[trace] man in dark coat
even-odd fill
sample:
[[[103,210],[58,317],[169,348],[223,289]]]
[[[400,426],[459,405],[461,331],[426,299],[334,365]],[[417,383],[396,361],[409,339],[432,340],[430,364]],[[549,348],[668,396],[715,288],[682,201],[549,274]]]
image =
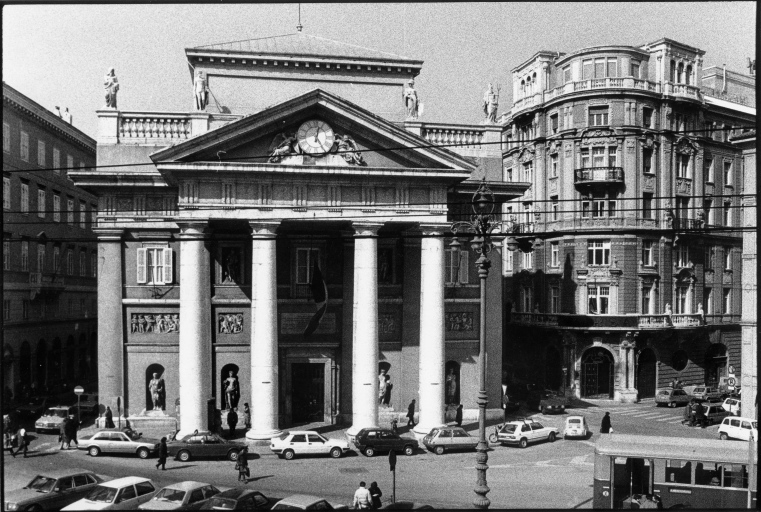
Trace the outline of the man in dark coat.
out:
[[[115,426],[113,420],[113,415],[111,410],[109,406],[106,407],[105,418],[105,428],[114,428]]]
[[[66,424],[66,435],[69,440],[69,447],[71,442],[74,442],[77,446],[79,446],[77,438],[78,423],[74,417],[74,415],[70,415],[67,423]]]
[[[606,412],[602,420],[601,424],[600,433],[608,434],[612,431],[611,424],[610,413]]]
[[[229,438],[234,440],[235,434],[235,429],[238,422],[238,418],[237,414],[234,409],[230,409],[227,415],[227,421],[229,428]]]
[[[463,405],[459,404],[456,411],[455,417],[455,421],[458,427],[462,425],[463,413]]]
[[[164,471],[165,469],[165,465],[168,454],[167,440],[166,437],[162,437],[160,443],[158,451],[158,458],[156,466],[157,471],[160,465]]]
[[[695,418],[696,422],[701,428],[705,428],[707,423],[705,413],[705,409],[702,403],[696,403],[696,409]]]
[[[408,414],[407,412],[408,421],[407,426],[410,427],[414,427],[415,425],[414,421],[415,405],[416,401],[414,398],[409,405],[408,408]]]

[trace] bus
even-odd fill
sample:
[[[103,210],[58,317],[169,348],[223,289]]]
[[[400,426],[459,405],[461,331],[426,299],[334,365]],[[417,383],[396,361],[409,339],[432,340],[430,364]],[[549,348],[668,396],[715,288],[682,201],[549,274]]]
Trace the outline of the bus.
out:
[[[615,434],[601,436],[595,446],[593,507],[604,509],[655,508],[669,508],[734,509],[747,508],[756,509],[758,442],[744,442]]]

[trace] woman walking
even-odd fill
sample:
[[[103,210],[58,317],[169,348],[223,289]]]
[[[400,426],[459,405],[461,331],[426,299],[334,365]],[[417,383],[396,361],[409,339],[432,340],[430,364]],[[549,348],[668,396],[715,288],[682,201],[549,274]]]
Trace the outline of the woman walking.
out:
[[[603,434],[608,434],[612,432],[612,427],[611,423],[610,414],[609,412],[606,412],[602,420],[601,424],[600,433]]]
[[[238,471],[238,481],[242,481],[246,484],[250,475],[247,457],[248,453],[248,447],[243,447],[239,452],[235,467]]]
[[[115,428],[115,426],[113,420],[113,415],[109,405],[106,407],[105,416],[105,428]]]
[[[162,436],[160,443],[158,453],[158,460],[156,466],[157,471],[160,465],[164,471],[165,469],[165,465],[167,457],[167,438]]]
[[[381,500],[382,492],[379,488],[377,482],[372,482],[370,485],[369,490],[372,502],[372,509],[381,509]]]

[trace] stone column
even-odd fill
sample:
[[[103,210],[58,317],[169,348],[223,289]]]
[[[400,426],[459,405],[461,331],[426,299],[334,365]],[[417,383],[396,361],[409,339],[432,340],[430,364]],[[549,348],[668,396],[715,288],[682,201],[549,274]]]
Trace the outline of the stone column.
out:
[[[378,381],[377,377],[379,356],[378,337],[378,302],[377,265],[377,233],[382,224],[354,224],[354,294],[353,306],[352,423],[346,434],[351,441],[361,428],[378,427]]]
[[[252,429],[245,434],[248,439],[257,440],[269,439],[281,434],[278,423],[279,418],[278,401],[278,357],[276,261],[276,230],[279,223],[252,223],[252,291],[251,314],[252,327],[251,332],[251,399]]]
[[[197,430],[207,430],[209,426],[207,404],[212,395],[211,374],[212,370],[211,329],[210,319],[211,307],[209,284],[210,266],[209,255],[206,245],[206,223],[194,222],[180,225],[180,317],[181,327],[179,331],[179,364],[180,430],[179,437]]]
[[[422,226],[421,255],[420,320],[419,386],[419,422],[413,429],[417,437],[422,438],[433,428],[445,425],[444,409],[445,403],[445,377],[444,284],[444,229],[440,226]]]
[[[98,388],[101,413],[105,412],[105,406],[110,406],[115,419],[118,415],[117,397],[121,397],[122,416],[126,416],[124,398],[125,381],[124,368],[124,338],[122,300],[123,274],[122,243],[123,229],[116,229],[97,228],[93,230],[98,237],[97,302],[98,324]]]

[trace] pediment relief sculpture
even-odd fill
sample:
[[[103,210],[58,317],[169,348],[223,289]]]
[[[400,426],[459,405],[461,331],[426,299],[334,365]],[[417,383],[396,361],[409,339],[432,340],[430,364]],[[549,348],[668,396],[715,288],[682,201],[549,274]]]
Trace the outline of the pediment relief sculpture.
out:
[[[560,151],[561,147],[561,143],[557,141],[553,141],[551,142],[546,144],[547,153],[550,154],[556,154]]]
[[[678,153],[691,155],[697,152],[698,148],[696,144],[688,139],[683,137],[679,139],[676,145],[675,149]]]
[[[270,157],[268,160],[269,163],[280,163],[285,156],[287,156],[301,153],[295,133],[280,133],[273,139],[269,149]]]
[[[535,153],[533,149],[529,148],[525,147],[527,148],[523,148],[519,154],[518,159],[521,162],[526,162],[530,161],[534,159]]]
[[[281,163],[285,159],[289,157],[306,155],[316,158],[327,158],[326,163],[330,165],[348,165],[363,166],[367,165],[358,146],[353,138],[347,134],[341,135],[328,130],[327,125],[322,122],[322,127],[313,127],[314,134],[310,134],[308,123],[303,124],[298,132],[282,132],[275,137],[269,147],[269,163]],[[296,162],[292,161],[288,163],[302,163],[302,161]],[[327,132],[327,136],[321,135]]]
[[[617,145],[618,143],[615,137],[615,133],[611,130],[607,129],[599,129],[595,130],[591,130],[585,131],[582,135],[581,146],[600,145],[606,145],[610,146]]]

